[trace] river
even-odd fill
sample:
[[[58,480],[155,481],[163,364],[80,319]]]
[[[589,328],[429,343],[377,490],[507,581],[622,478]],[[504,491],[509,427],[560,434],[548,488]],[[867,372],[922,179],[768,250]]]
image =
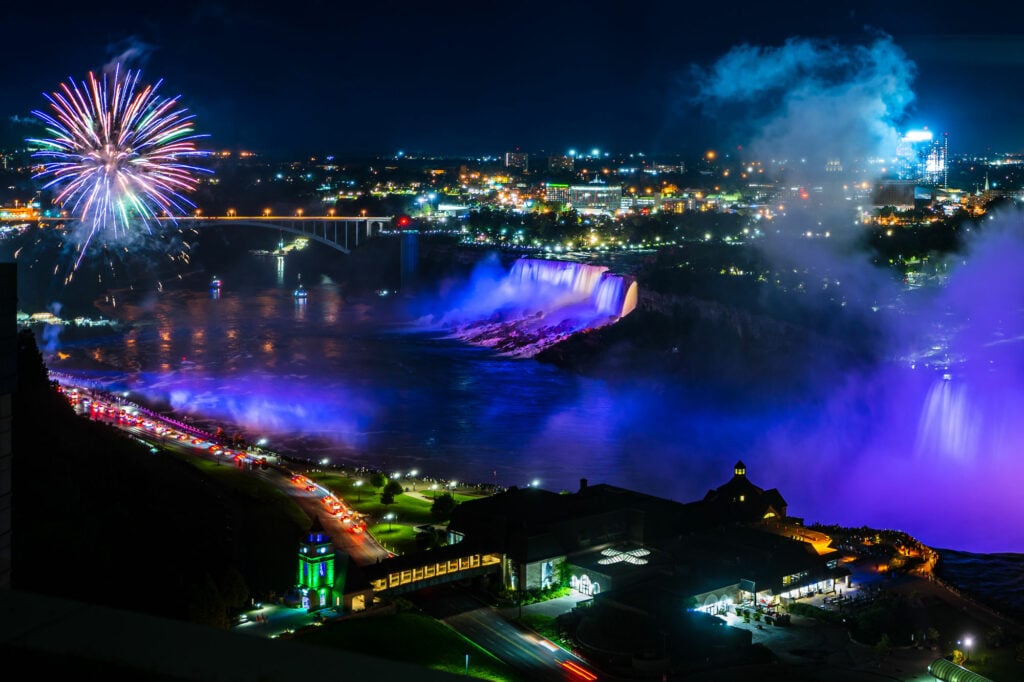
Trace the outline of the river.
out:
[[[210,291],[211,269],[134,290],[116,290],[100,301],[104,312],[124,323],[118,330],[39,332],[51,368],[73,373],[255,439],[268,438],[270,448],[298,456],[503,486],[537,484],[551,490],[576,490],[582,477],[681,501],[693,501],[729,479],[735,461],[744,460],[750,480],[764,488],[778,488],[788,502],[790,514],[815,522],[900,528],[931,545],[980,552],[1020,551],[1024,546],[1024,512],[1016,502],[1019,393],[1014,385],[997,389],[896,364],[865,375],[831,378],[825,393],[814,396],[720,402],[698,385],[653,375],[611,379],[589,377],[529,359],[510,359],[418,326],[415,321],[429,301],[348,291],[324,271],[304,269],[308,299],[302,304],[292,295],[299,276],[294,259],[244,255],[224,267],[220,292]]]

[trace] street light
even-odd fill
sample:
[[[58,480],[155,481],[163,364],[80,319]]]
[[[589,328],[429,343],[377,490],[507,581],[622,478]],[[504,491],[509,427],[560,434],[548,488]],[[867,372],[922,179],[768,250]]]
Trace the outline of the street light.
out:
[[[385,515],[385,519],[388,520],[388,531],[390,532],[392,529],[392,521],[396,519],[396,513],[389,513]]]
[[[436,499],[436,492],[438,488],[438,484],[434,483],[431,487],[433,492],[432,495],[433,498]]]
[[[354,482],[354,486],[356,487],[357,493],[357,502],[361,500],[361,487],[363,484],[363,480],[359,479]]]
[[[970,648],[973,643],[973,639],[971,636],[967,636],[963,639],[965,650],[965,665],[969,662]]]

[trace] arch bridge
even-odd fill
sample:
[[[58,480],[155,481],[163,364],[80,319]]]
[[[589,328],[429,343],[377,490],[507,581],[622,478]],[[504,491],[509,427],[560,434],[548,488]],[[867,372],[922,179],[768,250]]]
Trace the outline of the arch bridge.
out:
[[[316,217],[244,216],[228,216],[202,216],[156,219],[162,223],[172,222],[178,226],[196,228],[228,225],[242,227],[256,227],[274,229],[307,238],[347,254],[353,249],[374,236],[392,228],[393,216],[320,216]]]

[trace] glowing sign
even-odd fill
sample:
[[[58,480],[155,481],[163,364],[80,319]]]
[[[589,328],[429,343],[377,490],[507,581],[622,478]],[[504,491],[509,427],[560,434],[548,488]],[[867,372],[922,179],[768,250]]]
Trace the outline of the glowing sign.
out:
[[[918,142],[932,140],[933,138],[933,132],[926,130],[909,130],[904,136],[903,140],[910,142]]]

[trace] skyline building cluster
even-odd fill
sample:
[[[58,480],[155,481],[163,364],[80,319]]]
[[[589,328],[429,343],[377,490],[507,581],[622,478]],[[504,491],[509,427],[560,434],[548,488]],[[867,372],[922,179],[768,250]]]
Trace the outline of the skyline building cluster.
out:
[[[948,154],[949,132],[944,132],[938,139],[928,128],[907,130],[900,140],[896,150],[896,174],[899,179],[913,181],[931,185],[940,184],[944,187],[948,186]]]

